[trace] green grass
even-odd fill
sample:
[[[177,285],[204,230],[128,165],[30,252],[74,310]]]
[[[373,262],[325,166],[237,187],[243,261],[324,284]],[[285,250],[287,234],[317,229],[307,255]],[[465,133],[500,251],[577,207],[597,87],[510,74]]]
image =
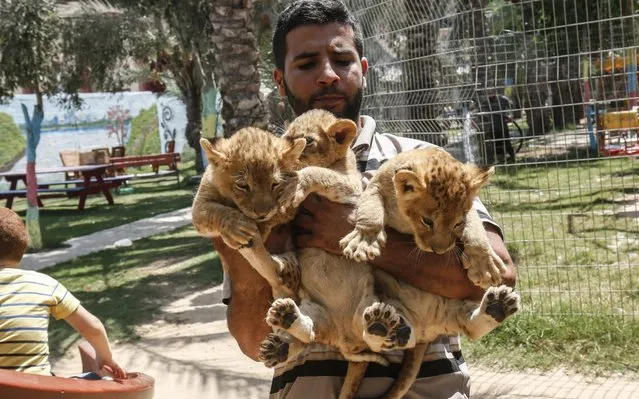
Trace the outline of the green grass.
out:
[[[61,247],[66,240],[124,224],[155,215],[190,206],[192,202],[195,188],[185,183],[195,172],[192,162],[180,164],[180,171],[181,183],[178,189],[175,179],[169,178],[133,181],[130,185],[136,191],[126,195],[119,195],[116,190],[111,190],[116,205],[110,207],[101,194],[88,197],[85,209],[81,211],[77,210],[78,198],[65,199],[43,199],[44,207],[40,209],[40,221],[44,250]],[[13,209],[24,218],[26,212],[26,200],[16,198]]]
[[[470,360],[479,363],[492,363],[502,361],[508,366],[518,368],[564,367],[582,372],[639,371],[639,361],[628,354],[639,345],[639,224],[636,216],[627,216],[628,211],[636,212],[639,201],[639,162],[631,158],[620,158],[545,164],[533,166],[521,165],[499,167],[491,185],[484,190],[482,197],[492,215],[504,229],[508,248],[518,267],[518,289],[522,295],[523,310],[519,316],[477,343],[467,345]]]
[[[502,326],[476,342],[465,341],[463,346],[465,358],[472,364],[482,364],[491,368],[548,370],[558,368],[563,368],[589,375],[608,375],[612,373],[639,372],[639,357],[633,355],[639,345],[639,324],[619,317],[584,316],[537,316],[525,313],[508,321]]]
[[[4,170],[5,166],[9,166],[9,163],[24,152],[26,147],[26,140],[21,131],[11,116],[5,113],[0,113],[0,170]]]
[[[137,339],[136,326],[154,321],[161,317],[161,307],[188,294],[220,283],[222,279],[222,270],[217,254],[213,251],[209,240],[203,239],[189,226],[170,233],[155,236],[134,242],[132,247],[107,250],[92,254],[49,268],[45,272],[55,278],[77,297],[88,310],[94,314],[105,324],[111,341],[129,341]],[[63,322],[51,322],[50,327],[50,349],[53,356],[59,356],[65,353],[79,338],[73,329]]]

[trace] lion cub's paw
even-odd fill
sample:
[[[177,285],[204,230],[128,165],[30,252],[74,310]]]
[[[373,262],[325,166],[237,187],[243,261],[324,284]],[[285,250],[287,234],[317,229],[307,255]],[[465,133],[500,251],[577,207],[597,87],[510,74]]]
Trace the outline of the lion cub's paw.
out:
[[[384,350],[388,350],[401,349],[405,347],[410,344],[414,345],[415,340],[413,336],[413,330],[408,322],[404,317],[400,316],[400,320],[398,324],[391,330],[383,345],[382,346]]]
[[[231,248],[236,249],[243,247],[251,247],[253,239],[259,232],[256,222],[239,212],[234,212],[230,215],[228,215],[227,220],[220,229],[220,234],[225,243]]]
[[[365,262],[373,259],[379,256],[383,247],[386,242],[386,234],[384,230],[361,230],[356,228],[340,241],[340,245],[343,250],[344,256],[359,262]]]
[[[467,274],[470,280],[476,285],[484,289],[501,284],[502,280],[502,276],[507,270],[506,266],[499,256],[490,247],[486,248],[478,247],[465,247],[463,257],[463,264],[467,270]]]
[[[365,309],[363,314],[366,332],[371,335],[382,337],[387,337],[392,330],[400,323],[400,317],[396,310],[393,306],[383,303],[375,302],[374,304]]]
[[[265,366],[271,368],[287,361],[289,352],[289,344],[283,340],[280,336],[274,333],[269,333],[264,341],[261,342],[258,357],[259,360],[265,364]]]
[[[481,311],[491,316],[496,321],[500,323],[509,316],[517,312],[520,308],[520,297],[518,293],[514,292],[512,288],[504,285],[496,287],[489,287],[483,297],[480,307]]]
[[[285,329],[283,330],[289,329],[298,318],[299,311],[294,301],[289,298],[281,298],[275,300],[269,309],[267,313],[266,321],[271,327]]]

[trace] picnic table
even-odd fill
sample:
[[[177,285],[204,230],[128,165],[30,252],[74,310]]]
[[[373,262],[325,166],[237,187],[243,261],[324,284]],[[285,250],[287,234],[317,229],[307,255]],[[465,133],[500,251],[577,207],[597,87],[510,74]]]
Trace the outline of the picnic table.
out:
[[[125,176],[106,177],[107,170],[112,167],[112,164],[107,164],[71,166],[41,169],[36,170],[36,175],[76,172],[83,179],[71,180],[66,180],[58,182],[46,182],[38,185],[37,189],[39,206],[42,206],[41,197],[59,197],[63,196],[79,198],[78,209],[84,210],[87,195],[102,193],[110,205],[115,204],[110,189],[118,186],[127,180]],[[20,171],[18,172],[8,172],[0,173],[0,178],[3,178],[10,183],[10,188],[6,191],[0,191],[0,199],[6,198],[6,207],[10,209],[13,203],[13,199],[17,197],[26,197],[27,176],[26,171]],[[26,189],[18,189],[17,185],[20,180],[24,183]],[[63,185],[65,187],[54,187]]]

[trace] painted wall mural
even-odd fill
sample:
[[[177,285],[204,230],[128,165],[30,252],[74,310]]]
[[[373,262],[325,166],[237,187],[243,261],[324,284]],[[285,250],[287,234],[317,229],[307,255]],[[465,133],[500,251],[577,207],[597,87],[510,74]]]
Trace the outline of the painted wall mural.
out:
[[[45,168],[62,166],[60,152],[64,150],[88,151],[98,148],[108,148],[125,145],[128,153],[155,153],[166,152],[166,141],[175,140],[175,151],[182,152],[185,144],[184,130],[186,125],[185,107],[177,97],[167,96],[158,97],[150,92],[124,92],[122,93],[87,93],[81,94],[83,105],[81,109],[66,109],[60,106],[56,98],[45,99],[44,108],[45,118],[42,124],[41,142],[37,149],[37,168]],[[24,140],[17,134],[18,129],[25,138],[25,123],[21,108],[21,104],[32,110],[36,100],[34,95],[17,95],[7,104],[0,104],[0,136],[5,135],[4,131],[10,131],[16,137],[10,140],[6,137],[0,141],[0,170],[19,171],[25,170],[27,161],[23,146]],[[53,179],[60,178],[53,175],[41,175],[43,179],[49,178]]]

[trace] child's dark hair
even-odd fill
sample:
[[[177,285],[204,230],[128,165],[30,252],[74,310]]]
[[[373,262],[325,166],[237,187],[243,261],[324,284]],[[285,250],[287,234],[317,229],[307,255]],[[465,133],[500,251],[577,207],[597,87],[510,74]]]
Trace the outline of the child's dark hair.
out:
[[[0,266],[6,266],[2,263],[18,264],[21,260],[26,250],[28,243],[28,235],[24,224],[21,218],[14,212],[7,208],[0,207]]]
[[[360,58],[363,56],[363,41],[361,28],[359,23],[344,4],[338,0],[295,0],[280,13],[273,35],[272,44],[275,64],[278,69],[284,70],[286,51],[286,35],[292,30],[300,26],[307,25],[321,25],[333,23],[337,23],[350,26],[353,30],[356,49]]]

